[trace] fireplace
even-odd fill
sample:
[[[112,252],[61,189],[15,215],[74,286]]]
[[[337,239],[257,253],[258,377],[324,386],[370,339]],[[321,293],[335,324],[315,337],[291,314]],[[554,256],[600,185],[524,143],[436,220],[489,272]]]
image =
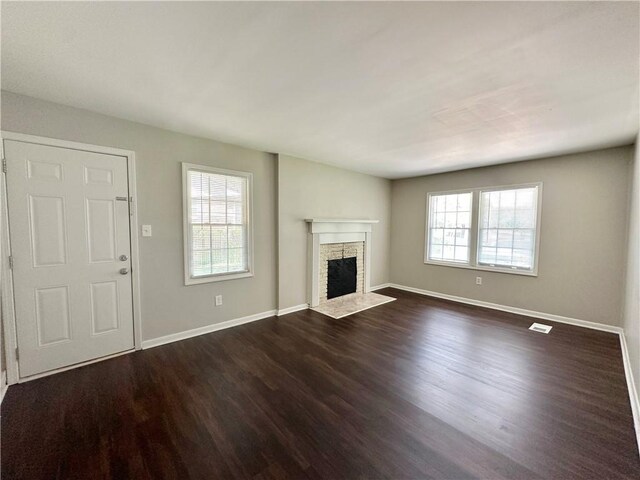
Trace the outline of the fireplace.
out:
[[[350,258],[337,259],[328,261],[327,292],[327,299],[330,299],[356,292],[357,288],[357,257],[348,257]]]
[[[371,237],[372,225],[379,222],[375,220],[317,219],[305,219],[309,225],[308,250],[308,302],[311,308],[326,304],[329,300],[348,295],[358,294],[362,295],[370,291],[370,272]]]

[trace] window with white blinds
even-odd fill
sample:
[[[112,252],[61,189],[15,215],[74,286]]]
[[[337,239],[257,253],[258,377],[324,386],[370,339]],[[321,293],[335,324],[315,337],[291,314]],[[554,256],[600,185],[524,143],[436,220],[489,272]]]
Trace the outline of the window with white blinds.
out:
[[[430,215],[428,239],[428,259],[434,261],[440,261],[460,263],[469,263],[471,218],[472,192],[438,195],[431,195],[429,202]]]
[[[506,267],[516,269],[533,270],[536,250],[537,209],[538,186],[530,187],[481,191],[480,196],[478,251],[478,264],[499,267]]]
[[[183,182],[185,209],[185,284],[201,283],[242,277],[251,275],[250,226],[249,200],[251,192],[251,174],[183,163]]]
[[[425,263],[431,263],[466,268],[497,271],[527,275],[537,275],[540,213],[542,182],[523,185],[487,188],[479,188],[457,191],[429,193],[427,199],[427,210],[425,256]]]

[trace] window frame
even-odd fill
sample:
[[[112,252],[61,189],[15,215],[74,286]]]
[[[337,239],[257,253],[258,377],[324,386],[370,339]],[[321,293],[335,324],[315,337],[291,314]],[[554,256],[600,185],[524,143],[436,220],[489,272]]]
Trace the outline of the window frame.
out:
[[[475,201],[475,197],[472,191],[468,189],[461,189],[442,192],[431,192],[427,194],[426,212],[425,237],[426,241],[425,245],[424,260],[424,264],[431,264],[449,266],[468,267],[473,261],[475,244],[476,239],[474,235],[475,217],[474,213]],[[429,259],[430,234],[431,208],[431,197],[436,196],[471,193],[471,207],[469,212],[470,216],[469,237],[469,262],[459,262],[443,260],[435,260]]]
[[[538,277],[540,239],[541,235],[541,225],[543,181],[518,184],[495,186],[428,192],[426,200],[425,223],[424,264],[493,272]],[[537,187],[536,226],[533,269],[527,270],[522,268],[493,266],[482,265],[478,263],[478,251],[480,231],[480,200],[482,192],[487,192]],[[471,203],[470,240],[469,244],[470,252],[468,263],[454,262],[429,259],[431,200],[432,196],[455,194],[472,193]]]
[[[182,162],[182,185],[183,207],[183,245],[184,279],[185,286],[216,282],[251,277],[255,276],[253,263],[254,253],[253,230],[253,173],[226,169],[205,165]],[[227,272],[194,277],[191,272],[191,199],[188,175],[190,171],[240,177],[245,178],[247,182],[246,199],[247,253],[247,270],[239,272]]]

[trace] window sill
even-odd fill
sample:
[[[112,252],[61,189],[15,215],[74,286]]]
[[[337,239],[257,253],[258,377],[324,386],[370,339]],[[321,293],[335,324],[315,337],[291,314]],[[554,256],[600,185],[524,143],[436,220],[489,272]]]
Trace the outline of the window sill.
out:
[[[192,278],[194,277],[189,277],[185,278],[185,286],[224,281],[245,278],[252,277],[254,276],[253,272],[249,271],[247,272],[243,272],[224,274],[207,276]]]
[[[512,269],[495,267],[474,265],[449,262],[441,262],[429,260],[425,260],[424,264],[458,268],[481,271],[487,271],[491,272],[508,274],[525,276],[536,277],[538,276],[537,269],[533,271],[513,270]]]

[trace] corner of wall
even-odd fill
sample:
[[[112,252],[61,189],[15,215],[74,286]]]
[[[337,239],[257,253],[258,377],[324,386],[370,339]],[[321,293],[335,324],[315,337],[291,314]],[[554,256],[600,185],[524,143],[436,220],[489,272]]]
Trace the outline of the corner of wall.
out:
[[[622,321],[623,333],[621,341],[623,357],[637,436],[640,450],[640,310],[640,155],[639,136],[636,140],[634,157],[630,165],[630,175],[629,198],[627,232],[627,257],[625,277],[625,287],[623,293],[623,300]]]

